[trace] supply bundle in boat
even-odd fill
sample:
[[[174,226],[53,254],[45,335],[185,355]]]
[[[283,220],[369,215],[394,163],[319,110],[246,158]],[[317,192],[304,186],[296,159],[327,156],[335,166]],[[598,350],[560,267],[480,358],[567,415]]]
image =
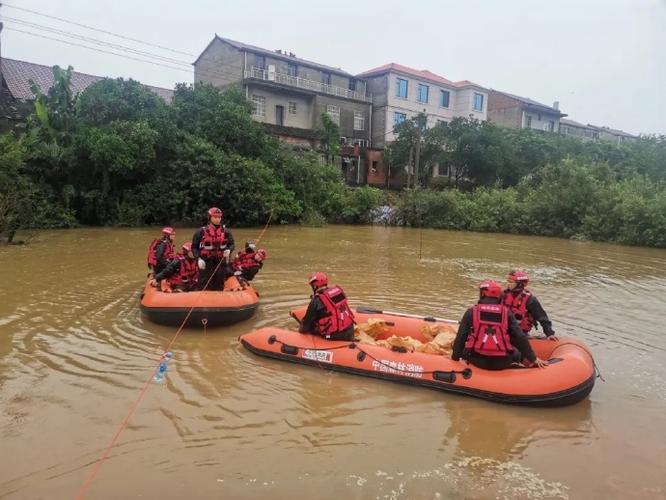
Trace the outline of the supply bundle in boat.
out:
[[[187,326],[200,326],[204,324],[210,326],[232,324],[250,318],[258,308],[259,300],[257,293],[249,283],[240,281],[235,277],[230,277],[225,282],[224,291],[196,291],[176,293],[165,293],[150,285],[149,279],[141,296],[140,309],[151,320],[157,323],[169,325],[180,325],[190,312]]]
[[[562,406],[575,403],[587,397],[594,386],[595,376],[594,362],[588,348],[581,341],[565,337],[556,342],[535,338],[529,341],[538,358],[549,360],[549,366],[544,369],[518,367],[495,371],[481,369],[462,361],[454,361],[445,352],[447,346],[441,342],[442,349],[434,348],[435,353],[422,346],[430,344],[444,332],[449,332],[456,326],[456,321],[359,308],[354,313],[358,324],[380,325],[380,331],[374,331],[369,342],[358,336],[356,341],[330,341],[318,336],[272,327],[261,328],[240,337],[243,346],[255,354],[297,363],[313,365],[339,371],[438,389],[504,403],[539,406]],[[305,307],[291,312],[292,316],[300,322],[305,313]]]

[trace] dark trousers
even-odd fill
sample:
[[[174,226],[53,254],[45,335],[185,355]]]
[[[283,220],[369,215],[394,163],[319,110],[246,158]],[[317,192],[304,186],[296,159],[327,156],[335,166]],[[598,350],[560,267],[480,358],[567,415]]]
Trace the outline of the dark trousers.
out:
[[[513,362],[521,362],[522,358],[521,352],[515,349],[510,356],[499,357],[483,356],[473,353],[468,356],[467,360],[476,367],[488,370],[500,370],[509,368]]]
[[[253,268],[243,269],[241,272],[241,277],[247,281],[252,281],[254,277],[255,277],[259,270],[258,266],[257,268]]]
[[[342,331],[331,334],[326,340],[335,340],[354,341],[354,327],[353,325]],[[317,335],[321,335],[318,328],[315,327],[313,334]]]
[[[224,282],[227,276],[228,270],[228,265],[224,262],[220,263],[222,259],[214,258],[204,259],[206,266],[205,270],[199,270],[198,285],[198,290],[204,290],[204,286],[206,290],[223,290],[224,286]],[[210,278],[210,284],[208,282]]]

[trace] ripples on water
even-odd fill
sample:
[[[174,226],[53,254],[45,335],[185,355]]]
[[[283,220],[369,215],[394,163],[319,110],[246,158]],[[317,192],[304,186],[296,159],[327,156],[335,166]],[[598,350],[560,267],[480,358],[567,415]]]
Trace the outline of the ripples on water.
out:
[[[255,497],[450,498],[580,498],[666,494],[658,472],[665,467],[663,449],[650,432],[659,420],[663,428],[666,391],[664,362],[665,339],[666,252],[550,239],[423,230],[423,247],[419,249],[419,230],[339,227],[315,229],[271,227],[263,242],[271,255],[257,282],[262,305],[253,319],[226,329],[185,330],[175,345],[165,384],[153,384],[93,486],[91,498],[114,498],[131,492],[168,498]],[[141,317],[137,304],[145,272],[142,261],[153,231],[101,229],[43,233],[27,247],[0,248],[0,259],[7,263],[0,314],[0,431],[4,448],[0,458],[0,498],[71,498],[120,423],[175,331],[152,323]],[[570,408],[547,410],[505,407],[455,396],[255,357],[242,348],[236,338],[246,331],[268,325],[293,328],[287,311],[308,301],[307,274],[324,269],[346,290],[353,304],[456,318],[475,300],[475,284],[487,277],[501,279],[514,267],[526,267],[533,277],[533,289],[551,315],[559,335],[578,335],[592,348],[607,383],[598,383],[589,400]],[[256,236],[255,231],[236,231],[237,241]]]

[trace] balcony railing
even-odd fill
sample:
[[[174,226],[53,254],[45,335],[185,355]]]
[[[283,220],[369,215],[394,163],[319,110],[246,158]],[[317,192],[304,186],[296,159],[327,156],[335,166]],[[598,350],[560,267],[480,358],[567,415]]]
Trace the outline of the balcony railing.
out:
[[[294,87],[344,98],[358,100],[371,103],[373,98],[348,89],[289,75],[255,67],[252,67],[245,71],[245,78],[257,79]]]

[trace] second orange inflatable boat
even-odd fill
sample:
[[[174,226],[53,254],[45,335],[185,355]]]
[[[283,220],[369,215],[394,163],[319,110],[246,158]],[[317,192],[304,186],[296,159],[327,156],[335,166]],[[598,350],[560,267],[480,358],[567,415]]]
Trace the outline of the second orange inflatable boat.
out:
[[[520,367],[497,371],[484,370],[462,361],[453,361],[450,356],[430,354],[355,342],[326,340],[321,337],[273,327],[266,327],[240,336],[243,346],[258,355],[361,375],[433,388],[455,393],[473,396],[497,402],[537,406],[563,406],[576,403],[589,395],[595,383],[595,367],[591,354],[583,343],[572,338],[561,338],[556,342],[540,339],[531,339],[530,343],[539,358],[549,360],[550,365],[544,369]],[[421,332],[426,327],[431,328],[435,325],[456,325],[454,321],[429,317],[421,318],[410,315],[360,308],[355,311],[356,323],[366,323],[372,318],[382,320],[386,328],[376,339],[385,339],[395,334],[404,337],[410,337],[423,342],[428,341]],[[305,313],[305,307],[291,312],[292,316],[299,321]]]

